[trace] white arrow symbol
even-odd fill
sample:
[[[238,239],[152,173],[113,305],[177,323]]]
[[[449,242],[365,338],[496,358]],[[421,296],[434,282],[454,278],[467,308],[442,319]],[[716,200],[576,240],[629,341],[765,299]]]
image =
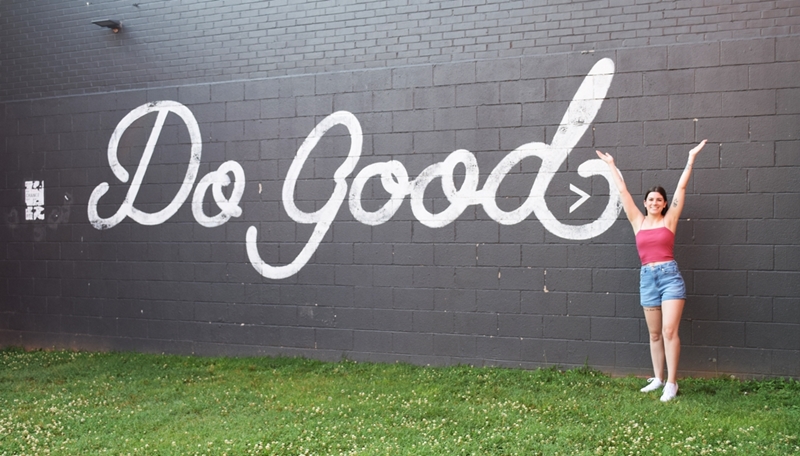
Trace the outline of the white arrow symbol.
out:
[[[572,184],[570,184],[570,190],[574,192],[580,196],[580,199],[576,202],[570,207],[569,212],[572,213],[576,209],[582,205],[590,196],[590,195],[580,189]]]

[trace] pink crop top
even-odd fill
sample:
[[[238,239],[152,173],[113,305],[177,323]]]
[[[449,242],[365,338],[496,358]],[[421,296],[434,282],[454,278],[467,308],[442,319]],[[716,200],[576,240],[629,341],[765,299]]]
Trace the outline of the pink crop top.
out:
[[[635,237],[638,251],[642,265],[658,262],[670,261],[674,259],[674,248],[675,236],[673,232],[665,227],[654,228],[656,229],[639,230]]]

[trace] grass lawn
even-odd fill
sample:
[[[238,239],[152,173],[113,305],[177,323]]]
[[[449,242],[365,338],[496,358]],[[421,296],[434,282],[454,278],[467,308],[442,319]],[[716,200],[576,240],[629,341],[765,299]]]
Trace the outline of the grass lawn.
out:
[[[667,404],[659,402],[659,393],[642,394],[638,391],[645,381],[635,378],[612,378],[586,368],[563,372],[554,368],[531,371],[472,367],[426,368],[400,364],[334,363],[282,358],[209,358],[121,353],[54,352],[0,349],[0,455],[119,455],[380,454],[447,455],[470,454],[508,455],[561,454],[710,454],[783,455],[800,453],[800,382],[792,380],[742,381],[726,378],[681,380],[679,397]]]

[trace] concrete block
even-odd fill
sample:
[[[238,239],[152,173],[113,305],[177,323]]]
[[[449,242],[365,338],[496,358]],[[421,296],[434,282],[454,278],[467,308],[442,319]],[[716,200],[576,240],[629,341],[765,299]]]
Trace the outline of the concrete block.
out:
[[[433,85],[433,74],[432,67],[427,65],[413,66],[394,68],[392,71],[392,88],[398,89],[418,87],[429,87]]]
[[[499,272],[500,278],[498,287],[502,290],[539,290],[543,288],[543,272],[539,269],[534,269],[527,267],[512,268],[510,267],[502,267]]]
[[[477,123],[479,128],[491,128],[514,127],[521,126],[522,114],[522,110],[520,105],[498,105],[496,106],[479,106],[477,109]]]
[[[694,292],[703,295],[723,295],[744,296],[748,294],[747,280],[748,274],[742,271],[694,271]]]
[[[773,320],[772,302],[772,298],[743,296],[721,296],[719,299],[719,312],[718,319],[723,321],[752,322],[769,322]]]
[[[428,131],[433,130],[433,122],[434,110],[430,109],[416,109],[412,111],[396,111],[392,113],[392,128],[396,133]],[[395,153],[400,153],[414,150],[412,146],[403,150],[396,150]]]
[[[571,245],[567,246],[567,258],[568,256],[567,266],[571,268],[608,268],[616,266],[615,252],[616,247],[612,245],[584,244],[580,245]]]
[[[686,93],[692,93],[694,90],[694,70],[674,70],[654,72],[648,72],[644,74],[643,85],[643,92],[645,96],[654,95],[670,95]]]
[[[449,356],[461,358],[471,358],[476,356],[477,348],[476,338],[473,336],[446,334],[434,334],[434,348],[433,353],[442,356]]]
[[[383,331],[353,331],[353,346],[357,348],[362,347],[371,347],[371,350],[375,353],[388,353],[392,351],[392,333]]]
[[[796,323],[800,322],[800,299],[793,297],[788,297],[784,298],[773,298],[773,321],[783,323]]]
[[[695,71],[695,93],[706,92],[722,92],[746,90],[749,86],[749,74],[747,66],[719,66],[721,67],[699,68]]]
[[[719,357],[717,363],[720,371],[725,372],[735,372],[740,374],[754,374],[760,372],[766,372],[770,371],[772,363],[771,351],[762,349],[731,347],[721,347],[718,349]]]
[[[629,293],[638,292],[639,288],[639,270],[633,267],[638,263],[631,263],[630,267],[623,269],[619,269],[607,268],[597,269],[592,272],[592,291],[596,293]]]
[[[475,290],[455,288],[447,289],[435,289],[435,305],[436,310],[440,310],[469,312],[473,312],[477,310],[477,299]]]
[[[779,115],[772,117],[768,116],[752,118],[750,129],[750,139],[753,141],[796,141],[798,138],[797,125],[800,124],[800,115]]]
[[[800,182],[800,176],[789,167],[774,167],[772,168],[763,168],[753,169],[748,171],[748,190],[752,192],[767,193],[775,192],[776,193],[782,193],[789,189],[797,189]]]
[[[746,92],[722,93],[722,104],[723,112],[730,113],[734,113],[738,116],[758,116],[771,115],[776,113],[776,91],[772,90],[751,90]],[[800,65],[797,69],[800,70]]]
[[[653,96],[651,97],[639,97],[625,98],[618,100],[619,118],[619,122],[625,122],[651,120],[662,120],[670,118],[670,105],[674,97],[660,96]]]
[[[477,247],[477,264],[481,266],[519,266],[521,257],[521,245],[491,244],[479,244]]]
[[[374,328],[379,328],[384,331],[411,331],[413,324],[413,312],[409,310],[373,309]]]
[[[742,169],[721,169],[717,170],[707,169],[696,169],[693,173],[694,188],[695,192],[705,194],[709,193],[713,194],[728,193],[736,194],[743,193],[747,190],[748,180],[748,174],[746,170]]]
[[[480,312],[492,312],[516,314],[520,314],[520,292],[511,290],[476,290],[477,302],[477,310]]]
[[[394,353],[407,354],[418,354],[433,353],[433,335],[431,334],[408,333],[402,332],[396,332],[392,334],[392,350]]]
[[[415,266],[412,273],[414,286],[420,287],[437,288],[449,288],[453,286],[455,272],[453,267],[421,266]]]
[[[574,340],[589,340],[591,336],[591,318],[587,317],[582,317],[546,315],[543,318],[543,336],[547,338]]]
[[[499,269],[495,267],[475,267],[467,268],[459,267],[455,269],[455,276],[454,278],[456,287],[479,289],[485,288],[494,289],[498,288],[499,276]]]
[[[475,66],[476,72],[476,81],[481,82],[498,81],[517,80],[521,78],[522,66],[520,59],[516,58],[508,58],[510,59],[485,60],[476,62]]]
[[[413,314],[413,325],[412,329],[414,332],[440,334],[452,334],[454,330],[454,312],[424,311],[420,311]]]
[[[294,348],[313,348],[315,341],[315,328],[289,327],[281,327],[278,329],[279,335],[279,343],[281,347]]]
[[[795,36],[789,36],[785,37],[780,37],[776,38],[776,61],[795,61],[800,60],[800,51],[798,47],[800,44],[800,39]]]
[[[682,318],[689,321],[700,320],[704,321],[731,320],[721,317],[722,313],[720,302],[720,298],[713,296],[697,296],[690,293],[686,302]],[[742,299],[739,297],[727,297],[728,301],[732,299]]]
[[[792,351],[788,350],[769,350],[772,354],[772,360],[770,373],[777,377],[791,377],[796,378],[800,372],[800,368],[797,363]]]
[[[315,332],[316,349],[351,350],[354,348],[354,331],[350,330],[337,329],[333,328],[317,328]]]
[[[568,295],[567,314],[575,316],[599,316],[610,317],[615,315],[615,296],[610,293],[580,293],[570,292]]]
[[[469,313],[461,312],[454,312],[455,334],[464,334],[480,336],[493,336],[497,335],[498,321],[497,313],[483,313],[473,312]]]
[[[244,82],[237,82],[235,83],[227,83],[211,85],[211,102],[217,102],[240,101],[244,100]]]
[[[779,141],[774,144],[776,145],[775,152],[775,164],[778,166],[785,166],[800,163],[800,153],[797,153],[798,149],[800,146],[800,141]]]
[[[568,250],[564,246],[558,245],[536,244],[526,244],[522,246],[522,264],[538,267],[568,267],[567,254]]]
[[[615,358],[615,343],[596,341],[570,340],[566,343],[568,352],[567,363],[577,366],[581,366],[586,365],[601,368],[605,366],[613,366]]]
[[[738,41],[720,42],[720,63],[723,65],[739,65],[746,64],[767,63],[775,61],[775,52],[776,44],[773,38],[758,40],[750,40],[742,42]]]
[[[441,64],[433,66],[433,83],[436,85],[458,85],[474,83],[476,79],[476,62],[456,62],[454,63]]]
[[[456,106],[456,93],[457,87],[452,85],[445,86],[425,87],[413,89],[413,104],[415,109],[443,108]]]
[[[800,272],[792,271],[788,272],[778,271],[752,271],[747,273],[747,286],[748,290],[752,295],[761,296],[788,297],[797,296],[800,291]]]
[[[668,55],[668,69],[696,68],[703,67],[715,67],[720,65],[720,43],[712,42],[714,43],[696,43],[680,45],[676,45],[667,47]]]
[[[455,106],[473,106],[496,105],[500,103],[500,92],[501,84],[497,83],[478,83],[474,84],[463,84],[455,87]],[[519,103],[521,100],[515,100],[514,103]],[[517,83],[520,81],[515,81],[511,83]]]
[[[361,244],[354,244],[353,246],[354,264],[373,265],[388,265],[393,263],[393,250],[391,244],[369,243],[365,243]]]
[[[745,322],[725,322],[703,321],[693,321],[691,325],[693,344],[710,346],[745,347]]]
[[[412,275],[413,269],[409,266],[385,265],[375,265],[373,268],[373,285],[378,286],[401,287],[408,287],[412,285]]]
[[[552,292],[575,291],[592,291],[592,269],[550,268],[545,270],[545,285],[548,291]]]
[[[795,193],[793,194],[778,194],[774,195],[774,214],[775,218],[787,219],[792,218],[796,219],[800,217],[800,194]]]
[[[542,317],[537,315],[501,314],[498,314],[498,335],[503,337],[536,338],[542,337],[542,332],[543,328]]]
[[[728,219],[773,218],[773,195],[768,193],[760,194],[741,194],[719,195],[719,216],[724,219]]]
[[[617,50],[616,72],[621,73],[638,73],[648,71],[655,71],[667,69],[668,61],[668,53],[669,47],[661,46],[651,46],[653,47],[635,48],[623,48]]]
[[[407,288],[395,287],[393,290],[393,307],[397,309],[434,310],[434,289],[430,288]]]
[[[800,247],[796,246],[782,246],[775,249],[775,270],[782,271],[795,271],[800,270]]]
[[[665,121],[650,121],[644,122],[644,144],[651,145],[685,143],[694,141],[694,123],[690,120],[667,120]]]
[[[500,82],[499,87],[499,102],[504,104],[513,103],[527,103],[542,102],[545,98],[545,81],[541,79],[524,79],[517,81],[508,81]],[[495,99],[495,89],[496,85],[492,84],[486,85],[476,85],[472,86],[468,86],[467,92],[463,94],[459,90],[461,86],[457,87],[457,100],[460,104],[464,96],[464,104],[470,104],[468,100],[479,100],[480,102],[472,104],[490,104]],[[488,94],[483,92],[486,88],[490,89]],[[472,93],[475,88],[482,90]]]
[[[476,356],[486,360],[511,360],[516,361],[521,359],[521,342],[519,338],[515,337],[476,337]]]

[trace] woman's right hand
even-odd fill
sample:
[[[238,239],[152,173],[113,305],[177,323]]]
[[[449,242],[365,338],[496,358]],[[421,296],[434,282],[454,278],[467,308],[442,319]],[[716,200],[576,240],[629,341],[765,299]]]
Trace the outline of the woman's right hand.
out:
[[[596,150],[596,152],[599,158],[607,164],[611,166],[615,165],[614,164],[614,160],[612,156],[610,154],[604,153],[598,150]]]

